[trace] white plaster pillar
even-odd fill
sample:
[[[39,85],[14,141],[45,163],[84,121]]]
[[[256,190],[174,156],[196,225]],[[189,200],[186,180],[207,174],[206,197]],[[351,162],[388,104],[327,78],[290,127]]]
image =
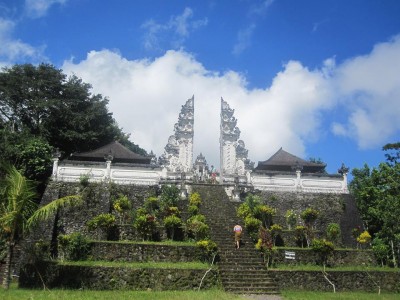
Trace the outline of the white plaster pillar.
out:
[[[52,178],[55,182],[57,179],[58,169],[58,165],[59,159],[60,158],[56,157],[54,158],[53,159],[53,167],[52,174]]]
[[[302,170],[298,169],[296,171],[296,189],[300,189],[302,188],[301,181],[301,171]]]

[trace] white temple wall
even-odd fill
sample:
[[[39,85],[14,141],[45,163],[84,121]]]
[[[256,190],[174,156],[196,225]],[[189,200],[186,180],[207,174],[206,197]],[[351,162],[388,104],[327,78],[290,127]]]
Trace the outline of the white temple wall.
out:
[[[317,178],[307,177],[302,178],[301,175],[279,175],[275,176],[271,175],[261,175],[252,173],[251,176],[251,183],[254,188],[260,190],[264,190],[299,191],[303,192],[324,193],[342,193],[346,194],[349,193],[347,187],[347,179],[344,177],[331,178],[329,177],[321,177]]]
[[[59,166],[56,172],[53,173],[53,180],[67,182],[78,182],[81,180],[81,176],[89,176],[89,180],[92,182],[100,182],[109,180],[118,184],[154,185],[159,184],[160,180],[163,177],[161,169],[147,169],[145,168],[141,169],[112,167],[111,169],[107,169],[107,167],[95,166],[85,167],[87,166],[79,166],[67,165],[65,166]]]

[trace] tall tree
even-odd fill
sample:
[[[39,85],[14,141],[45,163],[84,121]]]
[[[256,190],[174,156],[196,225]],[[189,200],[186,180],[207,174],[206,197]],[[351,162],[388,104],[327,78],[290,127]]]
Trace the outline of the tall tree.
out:
[[[43,64],[36,66],[25,64],[3,69],[0,73],[0,139],[5,142],[0,144],[0,160],[9,161],[22,169],[28,170],[23,162],[36,160],[33,150],[31,159],[21,159],[18,154],[20,150],[17,145],[25,147],[29,139],[41,139],[43,147],[46,142],[51,147],[59,149],[66,156],[74,152],[88,151],[106,144],[114,140],[119,140],[135,152],[143,154],[147,152],[128,140],[130,136],[126,134],[118,126],[107,107],[108,99],[98,94],[91,94],[91,85],[83,82],[76,76],[67,77],[62,71],[51,65]],[[40,178],[27,173],[33,179]]]
[[[397,267],[400,248],[400,224],[397,219],[400,214],[400,164],[398,163],[399,151],[399,143],[389,144],[384,146],[383,150],[388,150],[395,151],[386,155],[387,161],[382,163],[376,168],[370,168],[365,164],[363,168],[352,170],[353,179],[350,185],[350,189],[354,196],[364,222],[369,232],[385,241],[390,246],[393,265]]]

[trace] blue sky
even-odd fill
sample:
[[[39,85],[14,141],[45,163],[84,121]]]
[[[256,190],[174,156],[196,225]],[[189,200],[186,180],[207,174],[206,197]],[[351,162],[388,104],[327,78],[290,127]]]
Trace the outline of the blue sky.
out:
[[[385,143],[400,141],[400,1],[394,0],[303,0],[158,1],[46,0],[0,0],[0,66],[9,66],[16,63],[50,63],[70,74],[75,74],[93,86],[93,91],[109,98],[109,108],[124,131],[131,133],[132,141],[160,156],[176,121],[181,106],[190,96],[195,95],[195,156],[202,152],[210,164],[218,165],[219,109],[221,96],[234,108],[243,141],[249,150],[249,158],[255,162],[267,159],[281,147],[290,152],[306,159],[310,157],[320,158],[328,164],[328,171],[334,173],[343,162],[352,168],[361,166],[365,163],[374,166],[385,159],[381,148]]]

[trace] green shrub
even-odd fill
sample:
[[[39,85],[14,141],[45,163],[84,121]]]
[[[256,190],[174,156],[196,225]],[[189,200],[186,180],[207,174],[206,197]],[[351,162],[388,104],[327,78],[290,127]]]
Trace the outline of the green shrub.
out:
[[[134,222],[134,227],[137,231],[142,237],[143,240],[151,240],[154,235],[156,232],[157,224],[155,216],[148,214],[138,214]]]
[[[180,209],[179,211],[178,207],[172,206],[174,207],[168,207],[166,210],[166,215],[170,216],[174,215],[178,217],[180,216]]]
[[[192,205],[195,206],[199,207],[200,206],[202,201],[201,198],[200,194],[196,192],[194,193],[192,193],[189,198],[189,205],[192,206]]]
[[[186,230],[189,238],[193,238],[198,241],[201,240],[208,238],[209,234],[209,227],[205,222],[205,217],[202,215],[195,215],[187,220],[186,225]]]
[[[206,239],[204,240],[199,241],[196,243],[196,247],[199,248],[202,252],[202,258],[210,262],[212,261],[217,254],[218,249],[216,243],[208,239]]]
[[[261,227],[259,233],[259,237],[257,242],[255,246],[257,250],[259,250],[263,255],[263,260],[267,268],[273,264],[273,256],[277,254],[278,253],[277,249],[274,245],[272,235],[270,230],[264,227]]]
[[[164,208],[173,206],[177,206],[178,201],[180,198],[180,191],[178,187],[174,185],[170,186],[166,185],[163,185],[161,191],[160,199],[161,203],[161,206]]]
[[[304,222],[304,223],[308,228],[312,228],[319,215],[319,212],[316,210],[312,208],[307,208],[301,213],[301,217]]]
[[[285,216],[286,222],[288,226],[289,231],[290,230],[296,226],[297,222],[297,217],[293,210],[287,210]]]
[[[130,210],[131,208],[131,203],[128,198],[127,196],[120,194],[118,198],[113,201],[113,209],[119,213],[121,214]]]
[[[306,235],[307,229],[305,226],[300,226],[300,225],[295,227],[295,241],[297,245],[302,247],[303,248],[305,243],[307,243],[306,239]]]
[[[120,194],[118,198],[113,201],[113,208],[120,216],[120,223],[126,223],[130,212],[131,212],[132,205],[127,196]]]
[[[147,213],[154,214],[155,214],[159,211],[160,207],[160,200],[156,197],[150,197],[146,199],[143,206]]]
[[[174,240],[175,232],[176,230],[181,228],[182,226],[182,222],[181,218],[180,218],[175,215],[171,215],[164,218],[164,225],[167,230],[167,232],[169,236],[172,240]]]
[[[199,207],[195,205],[189,205],[188,208],[189,215],[192,216],[197,215],[199,212]]]
[[[58,247],[62,261],[63,259],[75,261],[82,260],[86,260],[90,250],[90,245],[88,239],[80,233],[73,233],[69,235],[59,235],[57,238],[58,243]]]
[[[374,253],[375,256],[380,263],[382,267],[383,267],[387,258],[389,253],[389,249],[388,245],[385,244],[383,240],[377,237],[373,239],[372,244],[372,249]]]
[[[338,243],[340,239],[341,233],[340,225],[336,223],[329,223],[327,227],[326,234],[328,240],[336,244]]]
[[[333,243],[324,239],[314,239],[311,245],[313,251],[317,253],[319,259],[316,263],[322,263],[324,267],[327,263],[328,258],[332,253],[333,255],[334,247]]]
[[[248,204],[246,203],[242,203],[237,209],[237,216],[243,219],[248,218],[246,217],[252,216],[252,212]]]
[[[258,232],[260,227],[262,223],[259,219],[250,216],[245,218],[245,226],[249,234],[255,242],[258,238]]]
[[[95,230],[99,228],[103,230],[106,230],[115,225],[116,220],[114,215],[110,214],[106,213],[108,214],[101,214],[97,216],[96,216],[87,222],[86,224],[88,227],[89,231],[91,231]]]
[[[276,244],[276,240],[278,236],[282,233],[282,228],[281,226],[277,224],[273,224],[270,228],[271,235],[272,237],[274,247]]]
[[[275,217],[276,211],[277,210],[265,204],[261,205],[262,204],[255,206],[254,211],[253,209],[254,217],[262,221],[262,225],[267,228],[272,224],[272,219],[274,215]]]
[[[81,174],[79,180],[80,185],[84,188],[88,186],[89,184],[90,175],[88,174]]]
[[[371,240],[371,236],[368,231],[365,230],[365,231],[360,234],[358,238],[357,236],[357,241],[362,247],[369,244]]]

